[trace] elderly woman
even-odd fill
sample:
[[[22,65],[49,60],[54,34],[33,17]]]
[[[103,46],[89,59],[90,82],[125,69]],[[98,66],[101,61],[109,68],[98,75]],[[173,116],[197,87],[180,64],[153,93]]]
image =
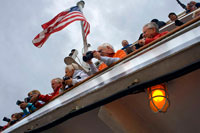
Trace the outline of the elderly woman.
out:
[[[77,64],[73,63],[71,65],[67,65],[65,69],[65,76],[63,77],[64,83],[65,85],[72,86],[83,80],[87,78],[88,76],[82,69],[81,71]]]

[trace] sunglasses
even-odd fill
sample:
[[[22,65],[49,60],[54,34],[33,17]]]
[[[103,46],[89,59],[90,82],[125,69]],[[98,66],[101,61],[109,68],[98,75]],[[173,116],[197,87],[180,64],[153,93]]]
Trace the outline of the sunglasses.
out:
[[[103,50],[100,50],[96,52],[103,53]]]

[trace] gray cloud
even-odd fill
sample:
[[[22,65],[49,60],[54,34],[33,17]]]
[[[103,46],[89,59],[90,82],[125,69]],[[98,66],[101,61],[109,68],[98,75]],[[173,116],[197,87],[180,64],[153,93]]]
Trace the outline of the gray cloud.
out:
[[[81,57],[82,41],[80,26],[79,22],[74,23],[63,30],[52,35],[47,41],[42,48],[39,49],[34,46],[31,41],[38,33],[42,31],[41,25],[51,19],[58,13],[76,4],[77,0],[72,1],[60,0],[42,0],[38,1],[32,0],[22,0],[14,1],[2,0],[0,7],[1,18],[0,25],[0,80],[0,88],[1,92],[0,101],[0,107],[1,111],[0,118],[1,119],[5,116],[9,117],[13,113],[21,111],[15,104],[17,99],[23,100],[27,93],[33,89],[37,89],[44,93],[49,93],[52,91],[50,83],[51,79],[57,77],[62,77],[64,74],[64,57],[68,55],[73,47],[79,50],[79,57]],[[157,18],[160,20],[167,21],[168,13],[172,11],[178,13],[182,12],[184,10],[179,6],[178,6],[175,0],[169,0],[165,1],[157,0],[117,0],[101,0],[97,1],[93,0],[87,0],[84,10],[84,13],[91,26],[91,32],[88,37],[88,42],[92,44],[92,49],[94,49],[100,44],[106,42],[111,43],[117,49],[121,48],[121,40],[126,39],[133,43],[139,36],[143,25],[152,19]],[[4,122],[0,121],[0,125],[4,125]],[[187,3],[187,0],[182,0],[182,2]]]

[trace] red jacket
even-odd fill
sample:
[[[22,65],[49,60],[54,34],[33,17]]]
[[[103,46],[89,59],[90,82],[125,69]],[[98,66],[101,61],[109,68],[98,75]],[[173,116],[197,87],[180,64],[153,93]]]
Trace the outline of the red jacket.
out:
[[[147,44],[161,37],[162,36],[163,36],[168,33],[168,31],[164,31],[166,32],[159,33],[155,36],[152,38],[146,38],[145,40],[145,44]]]
[[[59,94],[59,91],[61,87],[60,86],[54,90],[54,92],[49,95],[50,94],[43,95],[39,95],[38,100],[40,100],[46,103],[47,102],[48,102]]]
[[[4,125],[2,129],[1,128],[0,132],[4,130],[9,127],[9,124],[5,125]]]
[[[44,101],[37,101],[34,105],[37,109],[42,107],[43,105],[44,107],[44,103],[40,103]]]

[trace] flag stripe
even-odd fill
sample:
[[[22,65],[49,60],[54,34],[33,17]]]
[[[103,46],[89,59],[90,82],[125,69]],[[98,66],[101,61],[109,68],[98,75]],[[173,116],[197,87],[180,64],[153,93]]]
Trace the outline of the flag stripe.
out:
[[[73,19],[69,21],[65,22],[64,22],[60,25],[56,27],[55,28],[53,33],[61,30],[70,24],[75,21],[79,21],[77,20],[82,21],[84,20],[81,18],[75,18],[77,19]]]
[[[38,34],[32,41],[35,46],[41,48],[39,47],[43,47],[42,46],[52,33],[57,32],[61,30],[70,24],[75,21],[83,21],[83,27],[84,31],[85,37],[86,40],[87,36],[90,32],[90,26],[86,19],[80,11],[77,6],[75,7],[73,7],[62,12],[57,15],[52,19],[48,22],[42,25],[43,31]]]
[[[79,14],[83,16],[80,12],[78,12],[74,11],[74,12],[66,14],[63,16],[61,16],[57,18],[59,21],[55,21],[55,22],[49,25],[48,26],[48,27],[55,26],[62,22],[64,20],[70,17],[77,17],[75,15]]]
[[[72,21],[76,19],[80,19],[85,20],[82,16],[78,15],[73,15],[75,16],[68,17],[67,19],[61,20],[63,21],[56,26],[56,27],[60,27],[58,26],[63,25],[63,23],[66,23]]]

